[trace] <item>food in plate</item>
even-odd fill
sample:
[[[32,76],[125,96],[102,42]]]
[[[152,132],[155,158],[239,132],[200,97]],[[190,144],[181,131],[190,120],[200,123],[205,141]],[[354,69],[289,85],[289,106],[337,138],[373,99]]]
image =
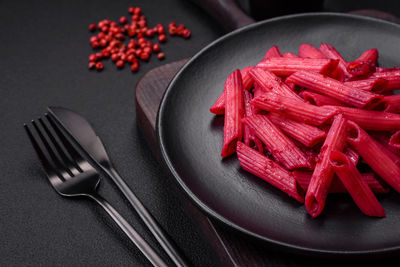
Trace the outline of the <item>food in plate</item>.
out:
[[[319,48],[306,44],[300,45],[298,55],[288,52],[282,54],[277,46],[272,46],[258,64],[234,71],[227,77],[223,92],[210,109],[213,114],[225,116],[224,121],[222,157],[227,157],[236,153],[240,164],[243,169],[259,177],[305,205],[307,210],[312,217],[318,217],[324,209],[327,196],[332,193],[348,193],[364,214],[376,217],[386,217],[385,212],[375,194],[386,194],[392,189],[400,193],[400,113],[400,95],[395,95],[394,91],[400,88],[400,71],[399,67],[389,68],[377,66],[379,54],[377,48],[369,49],[356,59],[348,63],[332,45],[322,43]]]

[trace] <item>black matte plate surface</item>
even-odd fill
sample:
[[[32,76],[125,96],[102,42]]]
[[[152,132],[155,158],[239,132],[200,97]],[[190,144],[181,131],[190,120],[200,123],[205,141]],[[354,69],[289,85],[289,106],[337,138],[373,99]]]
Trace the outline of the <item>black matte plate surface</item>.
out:
[[[241,170],[235,155],[223,160],[220,155],[222,144],[223,117],[210,114],[209,109],[222,91],[225,79],[233,70],[255,64],[262,59],[267,49],[273,45],[278,45],[281,51],[297,53],[299,45],[304,42],[317,46],[322,42],[334,45],[347,60],[357,58],[364,50],[376,47],[380,53],[379,62],[381,66],[389,67],[400,64],[400,27],[383,21],[351,15],[325,13],[288,16],[261,22],[238,30],[219,39],[198,53],[174,78],[164,96],[159,112],[157,124],[157,131],[162,154],[173,175],[186,193],[207,213],[236,229],[286,249],[302,253],[340,256],[353,255],[382,255],[400,252],[400,196],[395,193],[378,197],[388,216],[382,219],[371,218],[362,214],[348,196],[329,196],[323,215],[313,220],[307,213],[305,207],[258,178]]]

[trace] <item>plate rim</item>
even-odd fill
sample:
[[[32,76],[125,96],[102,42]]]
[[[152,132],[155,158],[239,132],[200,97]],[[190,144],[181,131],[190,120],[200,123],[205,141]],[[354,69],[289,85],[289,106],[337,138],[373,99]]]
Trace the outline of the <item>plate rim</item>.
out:
[[[381,23],[396,27],[400,30],[400,25],[395,23],[380,19],[356,14],[352,14],[332,12],[311,12],[309,13],[301,13],[281,16],[253,23],[228,33],[218,38],[203,48],[187,61],[179,71],[175,75],[168,85],[162,96],[156,119],[156,137],[162,161],[181,188],[189,198],[206,216],[210,216],[220,222],[234,229],[234,230],[290,252],[303,255],[352,257],[357,256],[382,256],[389,255],[400,250],[400,245],[380,249],[360,250],[353,250],[347,251],[343,250],[321,249],[312,248],[280,241],[260,235],[241,226],[229,220],[211,208],[196,196],[185,183],[175,169],[167,153],[163,138],[163,127],[162,123],[164,110],[166,105],[166,100],[176,82],[181,74],[195,62],[197,58],[214,46],[216,44],[240,33],[246,31],[277,21],[305,17],[342,17],[353,18]]]

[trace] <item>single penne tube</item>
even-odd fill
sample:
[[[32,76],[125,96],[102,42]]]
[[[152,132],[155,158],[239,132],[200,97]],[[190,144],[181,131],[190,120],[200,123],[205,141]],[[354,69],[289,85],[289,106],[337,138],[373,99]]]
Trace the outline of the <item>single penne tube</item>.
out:
[[[255,67],[251,66],[247,66],[249,67],[246,67],[241,70],[242,80],[243,86],[245,90],[249,90],[253,87],[254,81],[251,75],[250,74],[250,70],[251,70]]]
[[[344,76],[343,79],[347,79],[351,77],[351,74],[349,74],[346,68],[347,67],[347,63],[337,50],[332,46],[328,44],[322,42],[319,48],[319,49],[327,58],[339,60],[339,61],[337,68],[340,69]]]
[[[295,84],[306,88],[316,92],[336,99],[351,106],[362,108],[371,108],[377,105],[384,97],[371,92],[362,90],[356,90],[335,79],[331,78],[315,72],[307,71],[300,71],[294,73],[288,77],[287,82],[291,82]]]
[[[384,102],[388,104],[384,110],[385,112],[396,113],[400,113],[400,95],[392,95],[390,96],[384,96]]]
[[[215,114],[217,115],[221,115],[225,114],[225,97],[224,92],[223,92],[214,103],[210,109],[210,112]]]
[[[362,178],[368,185],[375,194],[387,194],[390,190],[379,182],[374,173],[370,172],[365,173],[360,173]],[[291,172],[301,188],[305,191],[307,191],[312,176],[312,172],[299,170],[295,170]],[[348,192],[338,177],[334,176],[331,184],[329,190],[329,194],[348,193]]]
[[[287,118],[283,116],[276,113],[270,112],[267,116],[272,122],[275,125],[287,135],[298,141],[308,147],[312,147],[324,141],[326,137],[326,132],[314,126],[309,125],[302,122],[298,122]]]
[[[400,168],[385,151],[381,149],[381,148],[373,138],[368,135],[361,127],[354,122],[348,120],[347,126],[348,132],[347,141],[352,147],[375,172],[388,184],[394,189],[398,192],[400,192]]]
[[[332,98],[327,96],[312,92],[308,90],[306,90],[298,94],[307,102],[317,106],[331,105],[338,106],[346,106],[346,104],[334,98]]]
[[[249,172],[265,181],[284,192],[302,204],[304,201],[304,192],[301,188],[297,183],[293,176],[289,171],[285,169],[275,162],[271,160],[264,155],[240,142],[237,142],[237,149],[236,149],[239,162],[241,166],[245,171]]]
[[[385,217],[385,211],[376,198],[370,187],[368,185],[363,179],[361,175],[354,164],[350,161],[346,155],[340,152],[336,151],[332,151],[329,156],[331,166],[357,205],[363,213],[369,216],[380,217]]]
[[[380,78],[369,78],[367,79],[344,82],[345,85],[352,88],[362,90],[369,91],[377,93],[380,93],[385,92],[388,82],[387,80]]]
[[[241,70],[242,79],[243,87],[245,90],[249,90],[253,87],[254,83],[254,81],[252,77],[249,72],[251,72],[249,71],[255,67],[250,66],[246,67]],[[210,109],[210,112],[215,114],[217,115],[221,115],[225,114],[225,96],[223,91],[222,93]]]
[[[348,107],[338,106],[323,106],[325,107],[329,107],[336,110],[349,120],[353,121],[359,125],[359,126],[365,130],[384,131],[391,131],[400,129],[400,115],[386,112],[367,110]]]
[[[290,170],[297,168],[310,168],[311,166],[306,156],[288,137],[284,135],[282,131],[276,126],[264,115],[253,115],[255,116],[246,117],[242,119],[243,123],[253,129],[255,134],[265,145],[267,149],[272,155],[274,159],[281,163],[284,167]]]
[[[320,50],[309,44],[305,43],[304,43],[300,45],[298,55],[303,58],[327,58]]]
[[[400,89],[400,70],[397,70],[396,68],[396,70],[380,72],[376,72],[370,75],[369,78],[373,79],[374,78],[379,78],[387,80],[388,82],[385,88],[385,91],[389,91],[393,90]]]
[[[329,122],[337,112],[335,106],[324,107],[320,107],[309,104],[304,102],[300,102],[289,97],[282,96],[271,92],[267,92],[254,98],[250,103],[255,106],[263,110],[275,112],[288,118],[298,121],[313,125],[320,125],[324,123]]]
[[[331,127],[328,132],[327,136],[323,145],[319,156],[319,160],[316,165],[306,194],[305,203],[307,210],[312,217],[317,217],[323,210],[325,206],[325,203],[334,174],[332,167],[329,161],[329,156],[332,151],[343,151],[345,145],[347,121],[340,113],[334,119]]]
[[[260,140],[256,137],[253,129],[246,125],[244,125],[244,130],[243,139],[244,143],[248,146],[251,146],[251,142],[253,142],[256,147],[257,147],[258,151],[262,153],[263,151],[263,146]],[[244,93],[244,99],[245,117],[249,117],[255,115],[256,115],[256,109],[253,105],[249,104],[253,97],[251,93],[245,90]]]
[[[348,63],[346,68],[349,73],[355,77],[363,76],[367,76],[372,73],[375,72],[376,68],[376,62],[378,58],[379,54],[378,55],[378,50],[374,48],[375,49],[370,49],[365,51],[359,58],[354,61]]]
[[[264,59],[275,57],[281,57],[281,54],[279,50],[278,46],[274,45],[276,46],[272,46],[266,53],[264,57]]]
[[[268,71],[266,71],[260,68],[253,68],[250,72],[250,74],[253,78],[254,82],[259,86],[265,91],[269,91],[285,96],[304,102],[304,100],[299,96],[288,86],[278,77],[272,73]]]
[[[242,139],[243,133],[243,128],[241,120],[244,116],[244,107],[243,90],[244,92],[240,70],[236,70],[230,74],[225,82],[224,90],[225,98],[225,110],[223,138],[223,145],[221,153],[221,157],[226,157],[234,153],[236,149],[236,143]]]
[[[256,67],[269,71],[279,76],[288,76],[298,71],[306,70],[307,71],[311,71],[319,73],[326,75],[330,75],[336,68],[339,61],[325,58],[320,59],[308,58],[299,58],[301,57],[291,58],[275,57],[262,60],[261,62],[256,65]]]

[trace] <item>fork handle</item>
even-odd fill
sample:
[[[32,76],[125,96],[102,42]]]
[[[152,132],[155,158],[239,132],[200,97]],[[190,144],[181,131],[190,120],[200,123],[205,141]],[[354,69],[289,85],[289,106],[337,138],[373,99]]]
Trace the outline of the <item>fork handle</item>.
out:
[[[178,248],[174,244],[154,218],[132,191],[126,183],[114,168],[107,169],[103,169],[112,179],[127,199],[138,214],[147,227],[156,239],[164,250],[175,264],[176,266],[181,267],[186,267],[190,265],[187,262],[179,252]]]
[[[139,249],[152,264],[153,266],[160,267],[167,267],[167,265],[161,258],[153,249],[136,231],[106,200],[102,197],[96,193],[93,193],[88,196],[100,205],[111,217],[124,232],[130,239]]]

